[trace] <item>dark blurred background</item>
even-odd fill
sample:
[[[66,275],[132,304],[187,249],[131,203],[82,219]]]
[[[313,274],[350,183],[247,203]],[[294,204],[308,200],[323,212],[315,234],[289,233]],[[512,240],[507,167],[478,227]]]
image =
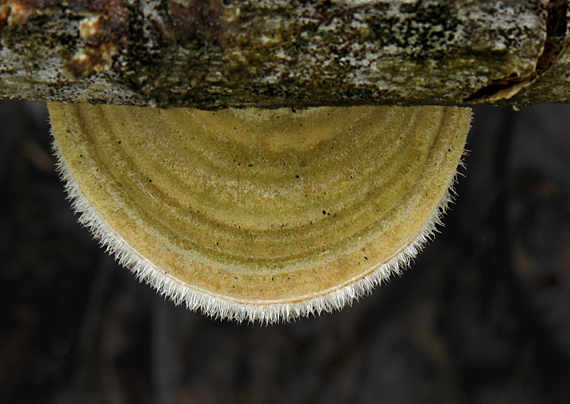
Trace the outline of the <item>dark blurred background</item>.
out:
[[[274,326],[264,326],[215,321],[167,302],[106,255],[77,223],[53,167],[45,104],[1,101],[0,114],[0,403],[159,403],[408,403],[570,403],[570,105],[539,105],[515,111],[509,107],[477,107],[468,141],[465,176],[460,178],[457,202],[445,219],[446,227],[406,272],[341,312]]]

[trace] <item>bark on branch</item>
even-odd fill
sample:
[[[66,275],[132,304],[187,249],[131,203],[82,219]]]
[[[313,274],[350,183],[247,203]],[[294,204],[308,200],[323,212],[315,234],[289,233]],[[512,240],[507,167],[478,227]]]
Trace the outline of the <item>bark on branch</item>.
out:
[[[568,0],[147,0],[0,0],[0,98],[212,108],[254,106],[263,107],[374,104],[423,104],[466,105],[478,103],[526,104],[570,101],[570,59],[568,27]]]

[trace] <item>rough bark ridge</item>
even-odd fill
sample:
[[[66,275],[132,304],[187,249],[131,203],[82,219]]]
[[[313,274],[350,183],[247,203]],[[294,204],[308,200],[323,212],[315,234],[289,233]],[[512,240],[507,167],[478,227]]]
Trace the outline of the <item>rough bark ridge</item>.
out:
[[[0,0],[0,98],[81,102],[105,102],[137,105],[182,106],[209,108],[254,106],[263,107],[374,104],[430,104],[463,105],[479,103],[507,103],[570,102],[570,53],[567,48],[568,0],[459,0],[451,2],[442,0],[72,0],[65,2],[50,0]]]

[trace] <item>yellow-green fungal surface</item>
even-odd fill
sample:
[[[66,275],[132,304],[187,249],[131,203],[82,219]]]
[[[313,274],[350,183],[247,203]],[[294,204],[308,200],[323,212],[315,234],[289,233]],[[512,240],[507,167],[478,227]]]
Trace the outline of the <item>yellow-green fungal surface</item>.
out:
[[[60,169],[81,222],[90,227],[95,236],[137,275],[173,301],[215,317],[270,322],[341,308],[390,276],[409,261],[434,230],[447,203],[469,128],[471,113],[469,109],[442,107],[395,107],[375,106],[266,110],[254,109],[207,111],[192,109],[163,109],[118,106],[48,103]]]

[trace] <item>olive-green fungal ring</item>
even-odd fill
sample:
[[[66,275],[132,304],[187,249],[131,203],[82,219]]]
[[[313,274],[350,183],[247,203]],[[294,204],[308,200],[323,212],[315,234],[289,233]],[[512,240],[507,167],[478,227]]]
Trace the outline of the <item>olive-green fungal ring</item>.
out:
[[[469,109],[442,107],[366,107],[260,110],[255,109],[212,111],[50,103],[49,107],[60,172],[75,211],[81,214],[79,219],[120,262],[176,304],[185,304],[188,308],[218,318],[271,323],[342,308],[403,269],[433,235],[448,204],[472,115]]]

